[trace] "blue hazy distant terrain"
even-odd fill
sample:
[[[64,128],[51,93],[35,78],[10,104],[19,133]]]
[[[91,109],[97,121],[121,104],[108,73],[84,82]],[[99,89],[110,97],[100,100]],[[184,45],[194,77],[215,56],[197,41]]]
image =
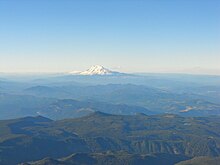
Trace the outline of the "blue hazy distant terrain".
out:
[[[86,115],[95,111],[102,111],[106,113],[119,114],[128,114],[143,113],[148,114],[171,113],[187,116],[201,116],[220,115],[220,105],[219,101],[220,97],[220,76],[164,74],[132,75],[128,75],[83,76],[77,75],[53,75],[33,76],[14,77],[2,76],[0,83],[0,105],[1,113],[0,118],[3,119],[19,117],[30,115],[32,116],[41,115],[55,119],[60,119],[68,117],[77,117]]]

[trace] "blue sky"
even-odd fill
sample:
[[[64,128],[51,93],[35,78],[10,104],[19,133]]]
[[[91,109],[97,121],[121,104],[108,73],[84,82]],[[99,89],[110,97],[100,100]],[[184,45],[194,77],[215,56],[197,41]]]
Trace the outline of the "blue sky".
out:
[[[128,72],[182,72],[191,73],[195,72],[220,74],[220,0],[18,0],[0,0],[0,72],[63,72],[73,70],[83,70],[95,64],[99,64],[112,69]]]

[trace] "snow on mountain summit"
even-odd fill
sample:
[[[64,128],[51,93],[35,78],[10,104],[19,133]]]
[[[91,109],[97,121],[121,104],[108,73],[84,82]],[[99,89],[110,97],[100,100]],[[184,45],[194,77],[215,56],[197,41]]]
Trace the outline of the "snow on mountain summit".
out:
[[[71,74],[86,75],[110,75],[119,74],[119,72],[115,72],[103,67],[104,66],[99,65],[95,65],[85,71],[81,72],[70,72]]]
[[[114,73],[108,69],[107,69],[102,66],[98,65],[95,65],[93,66],[87,70],[80,73],[82,75],[108,75]]]

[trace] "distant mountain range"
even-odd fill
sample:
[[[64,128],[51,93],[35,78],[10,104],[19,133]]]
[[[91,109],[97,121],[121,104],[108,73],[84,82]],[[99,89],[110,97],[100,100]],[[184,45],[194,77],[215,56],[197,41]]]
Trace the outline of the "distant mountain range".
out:
[[[37,97],[59,98],[59,99],[68,98],[78,100],[82,101],[81,102],[82,107],[86,108],[86,102],[93,102],[94,107],[100,107],[99,102],[104,102],[109,104],[116,104],[133,106],[133,109],[130,108],[130,112],[120,114],[132,114],[136,109],[138,114],[140,112],[138,107],[142,107],[155,113],[173,113],[182,115],[187,116],[199,116],[216,115],[220,115],[220,105],[206,100],[203,96],[198,95],[189,93],[183,93],[179,94],[171,92],[166,90],[139,85],[127,84],[109,84],[107,85],[83,86],[66,86],[58,87],[38,86],[32,87],[25,90],[25,94],[30,95],[39,96]],[[96,110],[112,113],[115,108],[111,109],[106,107],[107,108],[97,109]],[[121,112],[127,112],[125,111],[118,111],[118,115]],[[145,111],[147,115],[149,111]],[[72,107],[75,104],[73,101]],[[62,108],[65,110],[65,107]]]
[[[100,65],[95,65],[85,71],[80,72],[76,71],[72,71],[68,73],[70,74],[79,75],[121,75],[126,73],[115,72],[117,71],[112,71]]]
[[[39,114],[37,115],[42,115],[50,118],[58,120],[68,118],[74,118],[78,117],[85,116],[94,112],[99,111],[112,114],[129,115],[133,115],[141,113],[145,114],[150,115],[155,113],[145,108],[138,106],[134,106],[122,104],[113,104],[101,102],[82,101],[78,101],[69,99],[64,99],[66,100],[57,100],[52,103],[43,106],[37,109],[35,109],[35,113]]]
[[[206,100],[206,96],[190,93],[184,93],[178,94],[166,90],[139,85],[125,84],[110,84],[108,85],[80,86],[71,85],[73,86],[35,86],[25,89],[18,94],[0,93],[0,108],[1,112],[0,119],[5,119],[29,116],[42,115],[54,119],[74,118],[90,114],[91,112],[100,111],[107,113],[122,115],[130,115],[139,113],[143,113],[148,115],[162,113],[167,113],[178,114],[184,116],[199,116],[220,115],[220,107],[219,103],[214,103]],[[216,97],[216,99],[220,97]]]

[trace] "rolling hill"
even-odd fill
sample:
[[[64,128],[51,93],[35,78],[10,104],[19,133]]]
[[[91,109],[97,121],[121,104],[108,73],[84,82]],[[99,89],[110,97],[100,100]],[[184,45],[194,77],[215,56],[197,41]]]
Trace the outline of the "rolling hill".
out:
[[[184,156],[180,155],[159,154],[148,154],[144,155],[138,154],[132,154],[122,151],[115,152],[107,151],[109,152],[99,153],[78,153],[70,155],[70,156],[59,159],[58,160],[50,158],[46,158],[38,161],[19,164],[22,165],[49,165],[47,164],[54,165],[87,165],[85,164],[94,165],[145,165],[153,165],[157,164],[158,165],[162,164],[171,165],[184,159],[186,159]]]
[[[137,154],[141,155],[150,154],[167,154],[174,157],[181,155],[185,158],[189,159],[194,157],[203,156],[220,156],[220,133],[219,129],[220,117],[182,117],[171,114],[147,116],[143,114],[131,115],[113,115],[100,112],[95,112],[89,115],[79,118],[54,121],[48,119],[40,116],[36,117],[29,117],[17,119],[0,121],[0,164],[12,164],[39,160],[48,157],[55,159],[66,157],[75,153],[101,153],[109,151],[117,152],[120,151],[125,151],[131,154]],[[89,157],[92,155],[86,155]]]
[[[185,93],[175,93],[170,91],[154,88],[149,87],[141,85],[125,84],[109,84],[107,85],[85,86],[72,86],[54,87],[50,87],[40,86],[29,88],[25,90],[26,94],[32,95],[40,97],[44,97],[64,99],[73,99],[83,101],[104,102],[114,104],[124,104],[134,106],[138,106],[143,107],[155,113],[173,113],[185,116],[201,116],[216,115],[220,115],[220,104],[215,103],[208,101],[204,97],[195,94]]]

